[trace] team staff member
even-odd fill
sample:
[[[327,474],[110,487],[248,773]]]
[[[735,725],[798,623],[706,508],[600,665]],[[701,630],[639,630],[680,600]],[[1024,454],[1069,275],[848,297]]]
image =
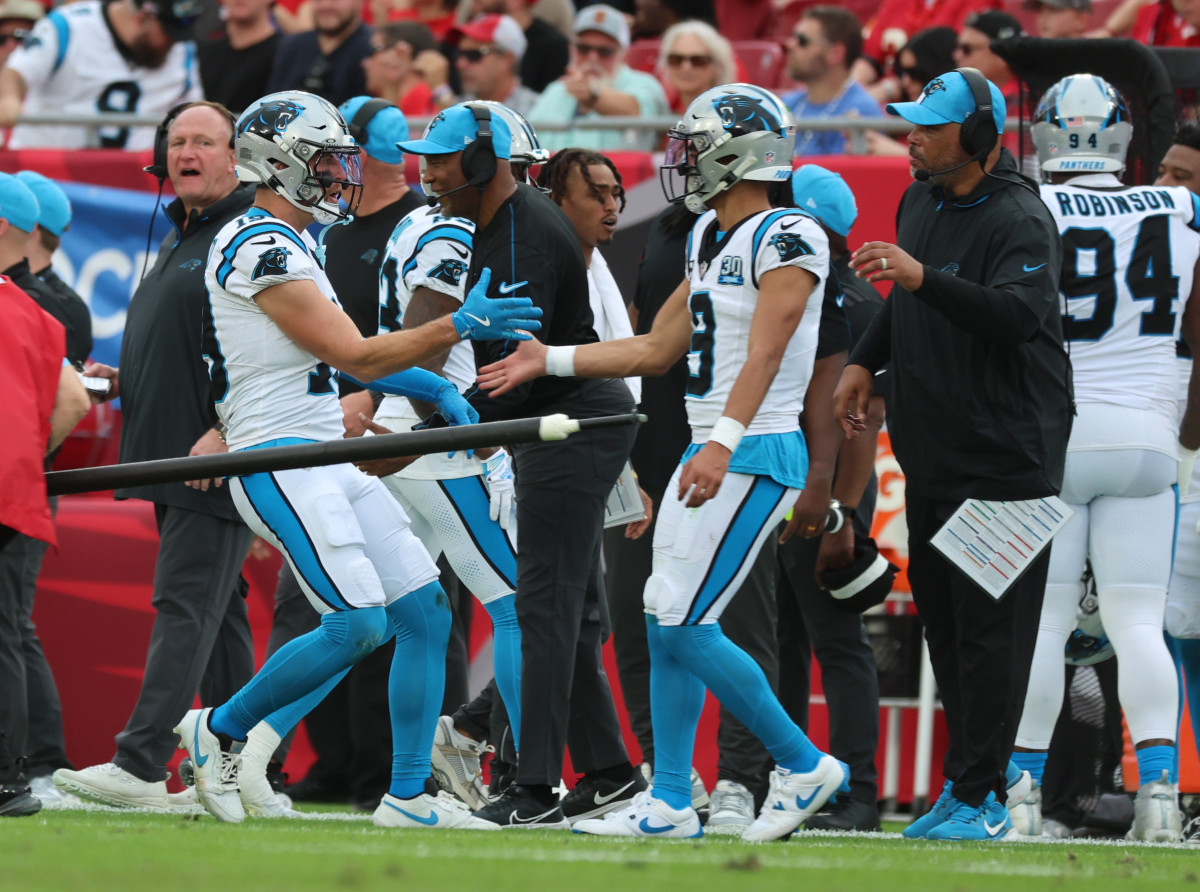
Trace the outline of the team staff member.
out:
[[[837,390],[834,410],[851,437],[863,429],[874,375],[890,358],[892,380],[887,409],[890,438],[906,477],[910,559],[909,575],[947,717],[949,744],[944,767],[947,785],[932,812],[909,827],[905,835],[944,839],[997,839],[1012,830],[1006,808],[999,800],[1026,690],[1049,560],[1048,548],[997,603],[937,553],[929,540],[966,498],[1029,499],[1056,494],[1061,488],[1072,409],[1069,365],[1063,346],[1057,291],[1062,252],[1056,226],[1036,191],[998,141],[1007,108],[998,88],[973,69],[958,69],[931,80],[917,101],[888,105],[888,111],[910,122],[910,165],[916,182],[906,192],[899,207],[897,245],[870,241],[855,252],[851,265],[870,282],[894,281],[891,297],[852,353]]]
[[[605,502],[629,454],[634,434],[632,426],[576,434],[563,443],[522,446],[515,449],[517,517],[522,546],[518,554],[516,608],[522,635],[523,662],[521,748],[516,783],[499,799],[476,814],[498,824],[566,828],[567,822],[552,789],[560,781],[569,720],[573,766],[586,773],[565,804],[584,796],[620,809],[644,786],[630,764],[600,654],[601,642],[599,556]],[[516,185],[509,164],[511,136],[507,124],[481,107],[460,105],[439,114],[423,139],[401,143],[402,150],[423,156],[425,191],[439,198],[444,216],[463,216],[477,224],[466,289],[471,289],[485,267],[491,269],[492,294],[529,296],[543,311],[543,333],[548,344],[565,346],[595,342],[586,268],[575,230],[561,210],[531,187]],[[613,380],[585,381],[575,378],[541,378],[493,400],[478,390],[471,400],[484,421],[563,413],[578,418],[631,412],[634,404],[625,383]],[[500,359],[512,346],[498,343],[494,348],[476,350],[478,367]]]
[[[254,658],[245,602],[240,594],[239,575],[252,535],[240,519],[225,488],[203,480],[191,488],[177,483],[118,489],[117,497],[152,501],[160,539],[152,598],[155,614],[141,690],[111,762],[78,770],[60,769],[53,777],[58,788],[112,807],[171,808],[165,782],[177,739],[170,729],[191,703],[207,672],[212,698],[224,699],[253,675]],[[225,452],[216,422],[207,368],[201,349],[201,311],[207,296],[202,270],[214,235],[230,220],[244,213],[253,198],[253,187],[240,187],[234,175],[233,117],[223,106],[204,101],[182,106],[167,128],[167,174],[178,197],[164,211],[174,228],[162,244],[155,264],[131,299],[122,345],[119,370],[96,363],[86,373],[113,380],[110,397],[122,397],[121,463]]]

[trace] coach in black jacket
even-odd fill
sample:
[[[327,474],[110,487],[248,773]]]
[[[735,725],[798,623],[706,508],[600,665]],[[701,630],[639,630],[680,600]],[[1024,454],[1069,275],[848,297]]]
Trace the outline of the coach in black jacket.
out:
[[[892,380],[886,408],[891,442],[905,475],[910,555],[909,575],[945,710],[950,742],[943,769],[949,782],[933,811],[912,825],[905,835],[947,839],[1001,839],[1011,828],[1004,805],[1005,775],[1027,686],[1049,558],[1048,548],[997,603],[932,548],[930,539],[966,497],[1016,501],[1057,494],[1061,486],[1072,408],[1069,361],[1063,348],[1058,293],[1061,247],[1051,216],[1036,191],[998,141],[1006,106],[997,88],[972,69],[947,73],[929,83],[918,102],[889,105],[887,110],[916,125],[909,138],[914,183],[903,196],[897,216],[897,245],[869,241],[854,254],[853,267],[867,280],[895,282],[889,299],[850,357],[835,398],[835,411],[850,436],[861,426],[874,374],[890,359]]]

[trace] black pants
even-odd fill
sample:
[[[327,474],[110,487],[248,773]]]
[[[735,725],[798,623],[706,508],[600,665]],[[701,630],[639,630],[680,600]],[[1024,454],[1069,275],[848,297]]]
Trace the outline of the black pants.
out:
[[[564,441],[518,446],[515,451],[517,512],[519,533],[518,576],[515,607],[522,634],[522,706],[521,755],[516,782],[526,785],[557,785],[561,779],[565,746],[570,745],[573,766],[582,773],[621,764],[628,759],[601,654],[605,590],[599,568],[605,502],[633,446],[633,427],[581,431]],[[586,381],[576,397],[545,409],[545,413],[564,412],[576,418],[632,412],[634,402],[621,381]]]
[[[829,714],[830,753],[851,767],[851,798],[874,805],[878,799],[876,757],[879,733],[879,697],[877,667],[861,616],[836,610],[828,593],[818,589],[814,576],[820,539],[793,538],[779,548],[778,567],[779,644],[782,655],[778,693],[782,704],[795,723],[808,731],[811,657],[815,653],[821,668],[822,686]],[[872,487],[869,498],[865,495],[855,520],[856,529],[867,533],[875,496]]]
[[[117,735],[114,763],[143,780],[152,782],[167,779],[166,764],[173,756],[178,740],[172,729],[190,707],[198,691],[204,690],[205,702],[225,702],[254,675],[254,655],[240,570],[251,544],[251,531],[242,523],[156,503],[155,514],[160,540],[154,575],[152,602],[155,612],[143,680],[136,704],[124,730]]]
[[[944,763],[945,776],[954,781],[953,797],[974,806],[982,803],[990,790],[1003,796],[1005,771],[1012,752],[1025,698],[1051,552],[1047,549],[997,603],[933,548],[929,541],[959,505],[927,499],[909,489],[906,494],[910,552],[908,574],[917,611],[923,625],[948,728],[949,744]]]

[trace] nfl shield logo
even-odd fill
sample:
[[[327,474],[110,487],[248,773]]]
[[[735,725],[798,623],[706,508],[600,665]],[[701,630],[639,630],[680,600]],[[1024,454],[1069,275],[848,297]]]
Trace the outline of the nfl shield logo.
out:
[[[699,274],[702,279],[705,275],[709,266],[709,261],[705,261],[701,260],[703,261],[699,261]]]
[[[770,164],[774,163],[775,159],[775,153],[772,151],[765,152],[763,157],[766,164]]]

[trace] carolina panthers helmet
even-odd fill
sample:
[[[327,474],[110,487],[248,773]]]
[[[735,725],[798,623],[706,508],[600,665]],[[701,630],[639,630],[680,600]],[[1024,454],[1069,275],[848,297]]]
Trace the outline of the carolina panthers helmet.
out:
[[[682,119],[669,132],[665,159],[660,171],[660,182],[667,199],[673,203],[682,201],[692,213],[702,214],[714,196],[742,180],[770,182],[787,180],[791,175],[796,125],[790,110],[775,94],[758,86],[737,83],[715,87],[698,96],[688,107]],[[683,180],[683,191],[679,192],[680,176]]]
[[[301,91],[287,91],[268,95],[251,105],[238,120],[235,139],[236,173],[238,180],[260,184],[280,195],[296,207],[311,214],[317,222],[327,224],[347,220],[352,217],[361,196],[362,180],[358,146],[350,135],[346,122],[336,107],[321,97]],[[344,210],[339,204],[338,197],[327,194],[334,184],[341,185],[340,196],[346,203]]]
[[[1123,170],[1133,128],[1125,102],[1117,90],[1102,78],[1088,74],[1077,74],[1063,78],[1048,90],[1037,107],[1031,131],[1041,170],[1046,173],[1118,173]]]
[[[542,147],[535,130],[524,115],[497,101],[489,100],[473,100],[466,104],[477,104],[487,106],[495,116],[503,118],[511,134],[511,146],[510,163],[531,165],[544,163],[549,160],[550,152]]]
[[[1104,661],[1114,655],[1115,651],[1105,632],[1098,610],[1098,599],[1091,570],[1089,565],[1083,578],[1083,593],[1078,605],[1075,628],[1071,633],[1065,646],[1065,662],[1072,665],[1081,666],[1093,665]]]

